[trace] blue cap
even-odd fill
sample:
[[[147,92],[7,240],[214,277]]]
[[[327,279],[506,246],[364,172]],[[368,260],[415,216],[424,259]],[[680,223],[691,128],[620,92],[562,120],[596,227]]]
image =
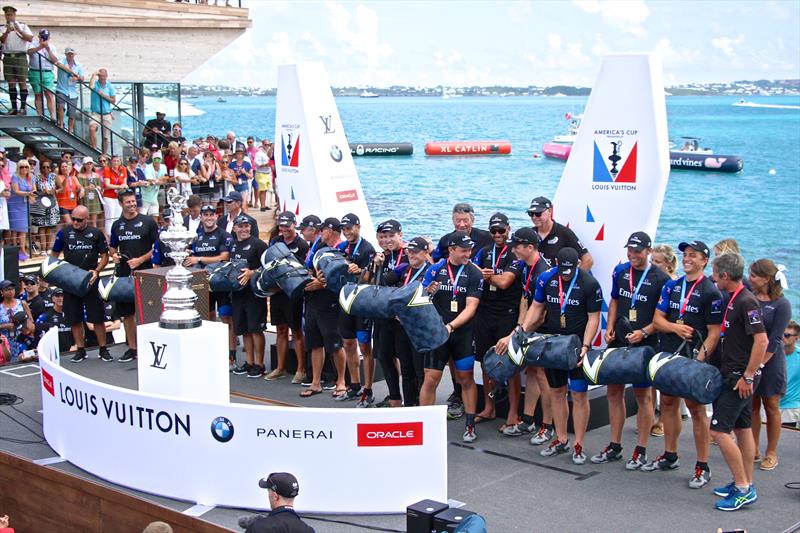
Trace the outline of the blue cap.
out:
[[[230,191],[224,198],[223,196],[223,201],[226,202],[234,202],[232,201],[241,202],[243,201],[243,197],[242,196],[239,192],[235,191]]]
[[[244,223],[249,224],[251,224],[251,220],[247,215],[241,214],[234,219],[234,225],[239,225]]]

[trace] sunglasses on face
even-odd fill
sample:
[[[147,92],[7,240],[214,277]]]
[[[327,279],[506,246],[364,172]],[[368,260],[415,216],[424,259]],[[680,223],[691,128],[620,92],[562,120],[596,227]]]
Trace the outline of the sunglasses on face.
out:
[[[798,335],[791,333],[784,333],[783,336],[784,338],[788,338],[793,337]]]
[[[541,212],[537,212],[529,211],[527,212],[530,217],[537,217],[537,218],[542,216],[546,210]]]
[[[494,235],[495,234],[505,234],[507,230],[504,228],[492,228],[491,230],[490,228],[490,233]]]
[[[78,218],[72,217],[72,221],[77,223],[81,223],[85,221],[85,219],[83,218]]]
[[[38,282],[25,281],[24,284],[26,286],[37,286],[38,284]]]

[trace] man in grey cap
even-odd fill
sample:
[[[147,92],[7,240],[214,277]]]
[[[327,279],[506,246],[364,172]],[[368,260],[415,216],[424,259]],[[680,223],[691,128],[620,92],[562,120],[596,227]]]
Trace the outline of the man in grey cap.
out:
[[[262,533],[273,532],[296,533],[313,533],[314,529],[303,522],[294,510],[294,499],[299,493],[299,484],[295,476],[286,472],[271,473],[267,478],[262,478],[258,483],[259,487],[268,491],[268,499],[271,510],[269,514],[243,518],[239,520],[239,526],[245,528],[246,533]]]
[[[74,48],[70,47],[66,47],[64,51],[65,56],[57,65],[58,68],[56,86],[56,102],[57,124],[63,128],[65,109],[68,120],[67,130],[71,133],[74,131],[75,119],[78,103],[78,83],[84,80],[85,73],[84,68],[75,58],[76,52]]]

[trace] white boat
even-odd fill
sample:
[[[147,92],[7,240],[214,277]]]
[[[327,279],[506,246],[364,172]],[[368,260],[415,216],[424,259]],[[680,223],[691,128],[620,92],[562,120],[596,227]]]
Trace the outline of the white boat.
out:
[[[795,110],[800,109],[800,106],[794,105],[768,104],[764,104],[745,101],[744,99],[740,99],[739,101],[732,104],[733,106],[742,107],[758,108],[777,109],[790,109]]]
[[[458,98],[463,97],[463,95],[456,93],[454,89],[448,88],[447,89],[443,87],[441,90],[441,96],[443,99]]]
[[[220,103],[224,103],[228,101],[223,97],[221,96],[217,98],[217,102]]]
[[[369,91],[365,89],[362,92],[359,96],[361,98],[377,98],[380,96],[377,94]]]

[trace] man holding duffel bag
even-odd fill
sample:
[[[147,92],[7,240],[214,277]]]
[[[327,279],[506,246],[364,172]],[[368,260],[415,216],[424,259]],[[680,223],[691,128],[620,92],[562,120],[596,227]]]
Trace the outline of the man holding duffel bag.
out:
[[[628,262],[618,265],[612,275],[612,286],[605,339],[609,348],[619,348],[629,346],[650,346],[658,352],[658,337],[652,323],[657,303],[664,285],[670,278],[665,272],[649,262],[652,242],[648,234],[640,231],[632,234],[626,244]],[[646,449],[654,415],[650,382],[632,383],[638,407],[637,416],[638,443],[626,465],[627,470],[636,470],[647,463]],[[601,453],[592,457],[591,461],[596,464],[622,459],[621,437],[626,415],[624,396],[625,385],[607,384],[607,391],[611,436],[611,441]]]

